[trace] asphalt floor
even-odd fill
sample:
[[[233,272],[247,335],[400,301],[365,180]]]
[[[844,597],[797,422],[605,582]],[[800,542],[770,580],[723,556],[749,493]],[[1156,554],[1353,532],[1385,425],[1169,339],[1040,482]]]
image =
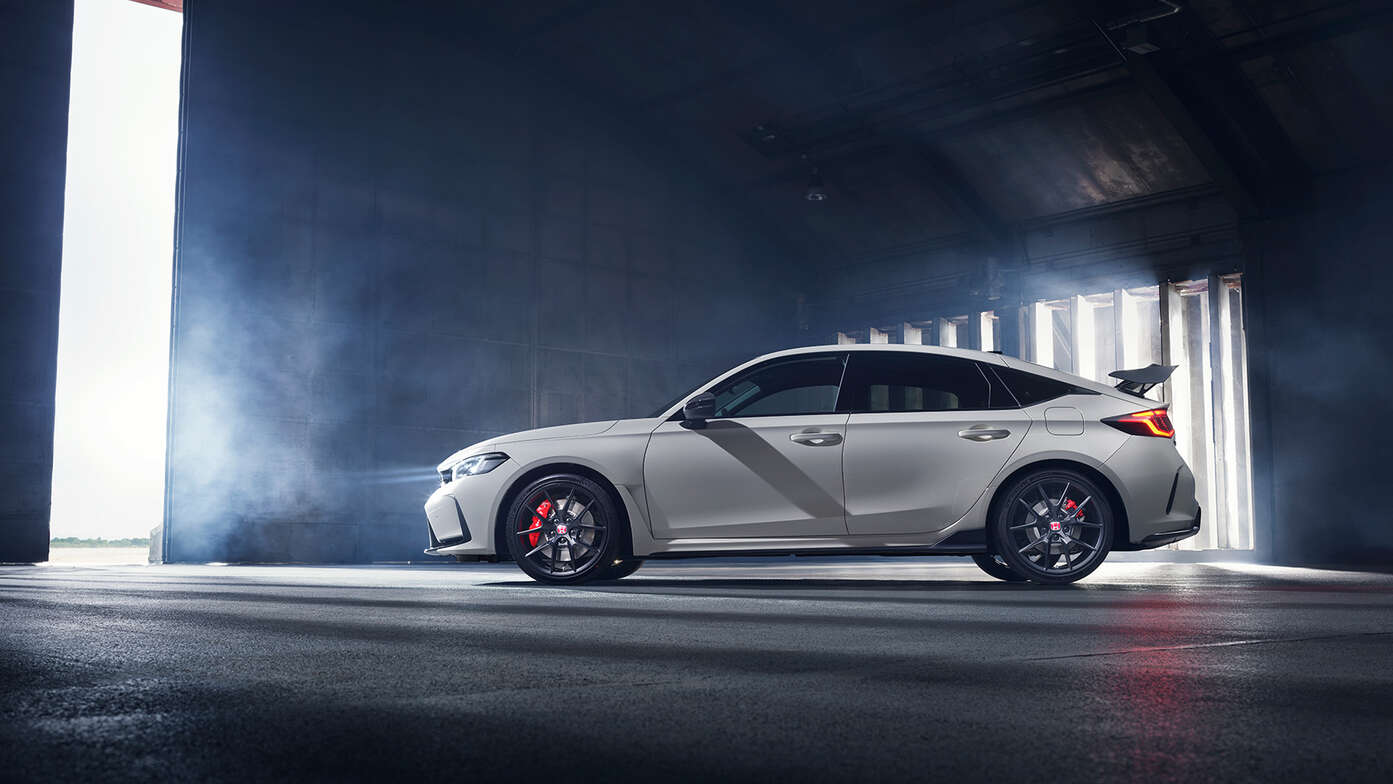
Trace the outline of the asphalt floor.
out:
[[[778,559],[759,562],[653,562],[623,581],[580,588],[540,587],[509,564],[360,567],[256,566],[17,566],[0,568],[0,780],[182,780],[674,780],[1233,781],[1388,780],[1393,769],[1393,575],[1222,563],[1109,563],[1079,585],[1045,588],[994,582],[964,559]]]

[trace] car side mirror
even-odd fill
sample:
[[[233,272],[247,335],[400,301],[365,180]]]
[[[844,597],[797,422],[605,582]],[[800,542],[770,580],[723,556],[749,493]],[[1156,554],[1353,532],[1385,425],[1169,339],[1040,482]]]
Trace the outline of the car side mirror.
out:
[[[706,420],[715,416],[715,397],[712,393],[706,392],[697,395],[688,400],[682,409],[683,421],[683,426],[691,428],[705,427]]]

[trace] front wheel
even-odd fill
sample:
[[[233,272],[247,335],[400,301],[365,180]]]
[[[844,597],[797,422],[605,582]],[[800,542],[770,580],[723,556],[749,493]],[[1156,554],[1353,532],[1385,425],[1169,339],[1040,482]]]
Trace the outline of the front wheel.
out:
[[[1105,493],[1092,479],[1070,469],[1047,469],[1026,474],[1008,487],[990,525],[996,551],[1011,569],[1026,579],[1039,584],[1070,584],[1088,575],[1100,565],[1111,548],[1114,524],[1113,511]]]
[[[623,525],[614,503],[605,488],[588,478],[573,474],[557,474],[538,479],[526,487],[516,498],[510,509],[508,521],[508,550],[524,572],[539,582],[554,584],[577,584],[596,579],[607,579],[609,569],[618,558],[620,538],[623,534]]]

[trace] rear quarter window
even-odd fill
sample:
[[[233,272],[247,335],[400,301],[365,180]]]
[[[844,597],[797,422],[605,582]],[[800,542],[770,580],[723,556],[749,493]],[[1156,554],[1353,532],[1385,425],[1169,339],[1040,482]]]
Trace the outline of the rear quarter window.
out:
[[[996,366],[991,368],[1004,383],[1022,406],[1028,406],[1063,396],[1078,390],[1073,385],[1032,373],[1005,366]]]

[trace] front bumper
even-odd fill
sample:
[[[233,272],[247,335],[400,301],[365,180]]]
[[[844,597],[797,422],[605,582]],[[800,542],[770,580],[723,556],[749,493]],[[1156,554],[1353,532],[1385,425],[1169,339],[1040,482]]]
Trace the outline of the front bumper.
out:
[[[441,549],[468,543],[472,538],[462,509],[456,499],[448,494],[437,494],[432,496],[425,506],[428,522],[428,534],[430,545],[424,552],[431,555],[443,554]]]
[[[515,461],[509,460],[488,473],[462,477],[437,488],[426,501],[424,508],[428,523],[429,546],[423,551],[429,555],[443,556],[460,555],[495,555],[493,524],[498,514],[497,504],[519,468]]]

